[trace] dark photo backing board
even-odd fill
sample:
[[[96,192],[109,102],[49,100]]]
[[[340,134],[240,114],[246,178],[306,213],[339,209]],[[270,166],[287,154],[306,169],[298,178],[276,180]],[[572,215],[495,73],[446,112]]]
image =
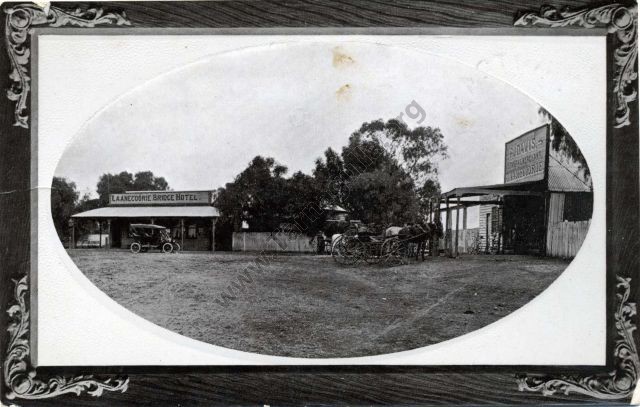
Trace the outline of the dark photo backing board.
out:
[[[637,10],[636,3],[593,3],[581,1],[529,2],[507,1],[349,1],[333,2],[296,1],[230,2],[53,3],[47,12],[32,3],[4,3],[4,49],[0,56],[0,84],[5,93],[0,99],[2,110],[0,117],[0,237],[2,346],[0,352],[3,367],[2,394],[4,404],[31,405],[210,405],[250,404],[255,405],[357,404],[465,404],[615,403],[629,401],[638,379],[637,327],[638,271],[640,266],[638,149]],[[328,27],[359,33],[387,28],[412,29],[489,29],[516,35],[575,35],[576,30],[590,30],[607,38],[607,206],[606,210],[607,320],[607,367],[458,366],[454,367],[350,366],[328,367],[150,367],[60,367],[34,368],[31,362],[33,316],[37,311],[31,260],[33,245],[30,214],[32,166],[31,133],[36,117],[31,104],[38,88],[32,81],[31,50],[40,29],[53,33],[70,28],[123,30],[135,34],[137,29],[204,28],[297,28],[310,31]]]

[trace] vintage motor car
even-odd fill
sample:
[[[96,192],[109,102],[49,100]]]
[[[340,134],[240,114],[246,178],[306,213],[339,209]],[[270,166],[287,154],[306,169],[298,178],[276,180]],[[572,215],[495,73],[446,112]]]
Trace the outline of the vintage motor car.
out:
[[[151,224],[131,224],[129,227],[129,235],[133,240],[130,246],[131,253],[135,253],[146,252],[150,250],[160,250],[165,253],[179,252],[180,246],[178,242],[170,236],[168,228],[162,226]]]

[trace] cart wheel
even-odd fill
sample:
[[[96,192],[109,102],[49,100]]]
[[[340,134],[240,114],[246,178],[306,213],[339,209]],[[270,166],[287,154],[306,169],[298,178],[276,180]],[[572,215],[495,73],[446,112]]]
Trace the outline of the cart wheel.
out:
[[[334,243],[331,251],[332,257],[336,263],[343,265],[347,265],[353,263],[354,261],[348,254],[346,249],[344,240],[344,236],[340,236]]]
[[[395,237],[386,240],[383,244],[381,250],[381,256],[384,257],[384,261],[385,265],[398,265],[407,264],[407,260],[406,245],[403,245],[399,238]]]
[[[341,265],[353,265],[365,256],[363,245],[352,237],[346,237],[343,235],[335,242],[331,253],[334,260]]]
[[[172,244],[168,242],[162,245],[162,252],[165,253],[171,253],[174,249]]]
[[[181,247],[179,243],[175,242],[172,243],[174,252],[178,253],[181,249]]]
[[[141,247],[140,243],[135,242],[130,245],[130,251],[133,253],[138,253],[141,251]]]

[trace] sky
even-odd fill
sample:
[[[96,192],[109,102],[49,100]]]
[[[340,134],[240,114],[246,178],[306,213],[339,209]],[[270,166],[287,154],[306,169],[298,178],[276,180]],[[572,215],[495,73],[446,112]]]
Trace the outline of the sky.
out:
[[[166,178],[173,190],[215,189],[231,181],[257,155],[270,156],[289,168],[289,175],[299,170],[310,174],[316,160],[329,146],[339,151],[347,143],[349,135],[365,121],[395,118],[411,104],[423,110],[414,120],[405,113],[404,118],[411,128],[420,125],[440,128],[449,148],[449,158],[439,163],[441,184],[444,191],[457,187],[499,183],[503,181],[504,143],[543,123],[536,103],[516,89],[473,68],[429,54],[394,46],[345,42],[344,43],[282,44],[240,50],[210,57],[163,75],[132,90],[97,113],[76,136],[60,160],[55,175],[74,181],[80,192],[96,196],[95,189],[99,176],[104,173],[151,171]]]

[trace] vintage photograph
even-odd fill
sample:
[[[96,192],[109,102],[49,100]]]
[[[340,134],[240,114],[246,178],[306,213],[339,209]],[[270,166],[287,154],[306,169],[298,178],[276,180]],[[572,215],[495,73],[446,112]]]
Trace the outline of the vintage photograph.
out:
[[[85,277],[117,303],[159,326],[200,341],[232,349],[268,355],[313,358],[338,358],[386,354],[433,345],[481,329],[520,309],[551,285],[577,256],[589,230],[593,209],[593,188],[588,162],[574,138],[551,113],[519,90],[470,66],[416,50],[365,42],[325,40],[300,44],[271,44],[210,56],[141,84],[96,113],[73,139],[59,162],[51,187],[51,215],[61,244]]]

